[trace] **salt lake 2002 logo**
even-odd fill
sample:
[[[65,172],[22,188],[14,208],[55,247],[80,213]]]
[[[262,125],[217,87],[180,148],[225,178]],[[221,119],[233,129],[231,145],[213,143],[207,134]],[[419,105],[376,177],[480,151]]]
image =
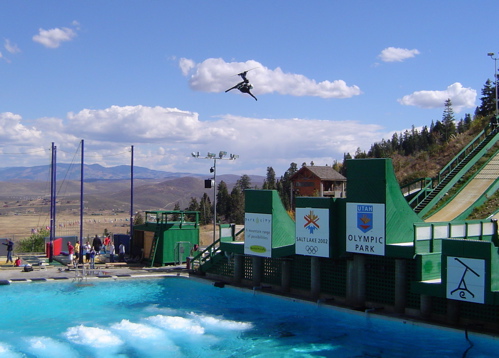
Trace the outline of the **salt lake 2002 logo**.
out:
[[[365,233],[369,231],[373,228],[373,205],[369,205],[361,204],[362,205],[357,205],[357,228],[361,230],[361,231]]]
[[[319,216],[315,215],[313,210],[311,210],[309,214],[304,216],[305,222],[304,227],[309,230],[310,234],[313,234],[315,230],[320,228],[319,224],[316,222],[320,219]]]

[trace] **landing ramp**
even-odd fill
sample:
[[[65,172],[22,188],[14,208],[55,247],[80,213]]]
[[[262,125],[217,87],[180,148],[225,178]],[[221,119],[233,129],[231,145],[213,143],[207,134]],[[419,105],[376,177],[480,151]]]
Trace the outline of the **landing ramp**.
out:
[[[444,222],[451,221],[455,219],[473,205],[487,190],[495,182],[499,176],[499,153],[496,154],[480,171],[454,198],[441,209],[433,215],[425,220],[427,222]]]

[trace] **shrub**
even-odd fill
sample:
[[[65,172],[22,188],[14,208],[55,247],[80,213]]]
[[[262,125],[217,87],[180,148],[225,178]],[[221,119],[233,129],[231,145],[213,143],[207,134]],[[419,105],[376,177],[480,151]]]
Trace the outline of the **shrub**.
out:
[[[41,230],[41,231],[21,240],[18,245],[18,252],[45,252],[45,238],[51,235],[48,230]]]

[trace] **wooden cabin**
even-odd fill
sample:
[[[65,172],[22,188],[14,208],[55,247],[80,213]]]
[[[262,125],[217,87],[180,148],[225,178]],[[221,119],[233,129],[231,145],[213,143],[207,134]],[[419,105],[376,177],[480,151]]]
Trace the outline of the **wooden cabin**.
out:
[[[290,178],[292,185],[294,196],[307,196],[330,197],[346,197],[346,185],[347,179],[342,175],[330,166],[303,166]]]

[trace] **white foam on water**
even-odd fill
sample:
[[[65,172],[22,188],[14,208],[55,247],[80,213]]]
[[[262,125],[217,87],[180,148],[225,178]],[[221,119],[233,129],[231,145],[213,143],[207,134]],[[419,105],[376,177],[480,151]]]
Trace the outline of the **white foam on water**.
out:
[[[168,337],[164,331],[158,328],[143,324],[130,322],[130,321],[124,318],[121,322],[111,325],[111,329],[121,336],[128,346],[132,347],[136,351],[143,357],[174,357],[179,356],[179,347]]]
[[[78,326],[68,328],[64,335],[71,343],[80,345],[95,353],[97,357],[101,357],[114,356],[119,351],[123,344],[123,341],[115,334],[105,329],[80,325]]]
[[[165,335],[163,331],[157,328],[149,326],[142,324],[130,322],[129,320],[123,319],[120,323],[116,323],[111,326],[111,329],[124,333],[129,337],[131,336],[135,338],[142,339],[156,339],[160,338],[164,339]]]
[[[204,315],[200,315],[193,313],[188,314],[195,320],[197,321],[204,327],[208,330],[214,330],[219,331],[223,330],[236,331],[243,331],[248,330],[253,328],[253,324],[248,322],[243,322],[231,320],[228,320],[211,316]]]
[[[145,318],[146,321],[165,330],[176,333],[186,333],[196,335],[202,335],[205,333],[205,329],[196,322],[196,321],[178,316],[155,315],[150,317]]]
[[[39,358],[68,358],[79,357],[79,355],[70,347],[67,344],[48,337],[28,337],[30,338],[25,338],[28,344],[26,350],[31,354]]]

